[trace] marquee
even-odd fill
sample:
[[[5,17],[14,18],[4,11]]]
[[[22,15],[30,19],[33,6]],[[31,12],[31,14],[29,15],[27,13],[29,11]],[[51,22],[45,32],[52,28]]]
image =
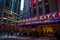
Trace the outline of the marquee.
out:
[[[20,25],[24,25],[33,24],[46,23],[52,22],[56,22],[60,21],[60,13],[56,12],[52,12],[47,14],[46,14],[34,17],[30,18],[28,18],[20,20]]]

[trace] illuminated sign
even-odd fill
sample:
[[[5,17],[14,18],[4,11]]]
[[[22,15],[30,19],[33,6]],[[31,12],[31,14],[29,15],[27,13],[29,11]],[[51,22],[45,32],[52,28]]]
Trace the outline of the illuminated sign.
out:
[[[58,21],[55,19],[59,19],[60,13],[54,12],[52,13],[51,13],[39,16],[31,18],[22,19],[21,25],[22,23],[22,25],[25,24],[29,24],[40,23],[50,22],[54,22],[52,20],[56,21],[54,20]]]

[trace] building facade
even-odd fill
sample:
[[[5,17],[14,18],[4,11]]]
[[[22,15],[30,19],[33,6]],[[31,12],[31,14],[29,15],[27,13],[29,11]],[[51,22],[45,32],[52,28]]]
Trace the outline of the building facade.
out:
[[[21,19],[19,19],[20,17],[20,10],[21,0],[0,0],[0,36],[7,35],[9,36],[10,34],[10,36],[13,35],[11,36],[16,35],[17,37],[18,34],[18,30],[21,28],[19,27],[18,26],[19,22],[17,21]]]
[[[9,25],[13,25],[18,26],[18,22],[20,13],[20,8],[21,0],[0,0],[0,23]]]
[[[31,16],[28,18],[28,17],[24,19],[21,19],[20,22],[20,26],[24,26],[34,28],[35,30],[36,31],[40,33],[38,34],[42,33],[42,36],[53,36],[56,31],[59,31],[60,27],[59,23],[60,25],[60,11],[59,7],[60,9],[59,5],[60,7],[59,3],[60,1],[58,0],[31,0],[29,8],[31,8],[29,10],[30,14],[27,16]]]
[[[29,8],[29,0],[24,0],[24,5],[23,3],[24,7],[23,5],[23,10],[21,10],[21,17],[22,19],[27,18],[29,13],[28,14]]]

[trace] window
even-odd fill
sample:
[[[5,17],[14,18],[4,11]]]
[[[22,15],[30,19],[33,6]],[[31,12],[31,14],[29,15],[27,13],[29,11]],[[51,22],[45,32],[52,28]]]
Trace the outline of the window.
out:
[[[0,19],[2,17],[2,13],[0,11]]]
[[[52,2],[53,6],[53,12],[58,11],[58,0],[53,0],[53,4]]]
[[[12,20],[12,25],[14,25],[14,22]]]
[[[36,16],[36,8],[34,8],[33,11],[33,17]]]
[[[1,24],[1,20],[0,18],[0,22]]]
[[[39,0],[38,4],[39,6],[39,15],[43,14],[42,13],[42,0]]]
[[[16,23],[16,26],[18,26],[18,23]]]
[[[58,10],[58,2],[57,1],[59,0],[51,0],[47,1],[49,0],[44,0],[46,12],[48,13],[50,10],[50,12],[54,12]]]
[[[3,17],[7,17],[9,15],[7,13],[3,13]]]
[[[42,1],[40,1],[39,0],[38,5],[41,5],[42,3]]]
[[[14,18],[16,19],[16,15],[10,14],[9,13],[9,17]]]
[[[43,14],[42,13],[42,5],[40,5],[39,8],[39,15]]]
[[[43,0],[39,0],[37,1],[41,1]]]
[[[7,21],[9,22],[7,23],[11,25],[13,23],[11,21]]]
[[[5,8],[7,9],[11,9],[9,8],[11,0],[10,2],[10,0],[6,0],[6,3]]]
[[[50,12],[49,5],[47,4],[45,4],[45,8],[47,14],[48,13]]]
[[[50,11],[49,4],[48,0],[44,0],[45,7],[46,13],[49,13]]]
[[[3,20],[3,23],[7,23],[7,20]]]
[[[9,17],[12,17],[12,14],[9,14]]]
[[[17,1],[15,0],[13,4],[13,11],[17,13]]]
[[[1,9],[1,0],[0,1],[0,11]]]
[[[29,7],[29,15],[27,16],[31,17],[32,15],[32,9],[33,8]]]
[[[12,23],[15,25],[16,25],[16,22]]]
[[[48,1],[49,0],[44,0],[44,3],[47,3]]]

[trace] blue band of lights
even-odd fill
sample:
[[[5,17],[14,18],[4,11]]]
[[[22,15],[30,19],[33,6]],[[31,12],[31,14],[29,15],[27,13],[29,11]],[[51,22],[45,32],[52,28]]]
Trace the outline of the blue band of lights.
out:
[[[60,21],[60,17],[58,12],[54,12],[52,13],[48,13],[51,14],[55,13],[56,15],[56,17],[54,18],[49,18],[42,21],[36,21],[24,22],[19,25],[24,25],[35,24],[39,24],[48,23],[55,22],[59,22]]]

